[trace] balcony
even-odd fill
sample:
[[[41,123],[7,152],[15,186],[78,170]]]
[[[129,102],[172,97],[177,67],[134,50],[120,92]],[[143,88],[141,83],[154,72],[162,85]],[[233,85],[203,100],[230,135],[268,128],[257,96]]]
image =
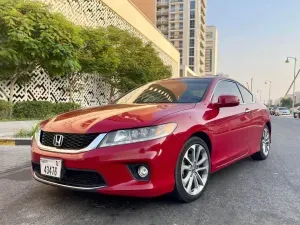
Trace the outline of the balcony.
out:
[[[168,25],[168,22],[170,21],[166,20],[157,20],[157,25]]]
[[[157,15],[163,16],[164,15],[168,15],[169,13],[169,11],[167,10],[160,10],[162,11],[157,11]]]
[[[169,3],[168,5],[168,2],[164,1],[160,1],[162,2],[157,2],[157,8],[166,7],[168,7]]]
[[[170,0],[170,3],[182,3],[184,1],[182,0]]]
[[[168,28],[167,27],[164,27],[159,29],[163,34],[168,34]]]
[[[182,40],[183,39],[183,35],[174,35],[169,37],[171,38],[169,39],[178,40],[176,39]]]

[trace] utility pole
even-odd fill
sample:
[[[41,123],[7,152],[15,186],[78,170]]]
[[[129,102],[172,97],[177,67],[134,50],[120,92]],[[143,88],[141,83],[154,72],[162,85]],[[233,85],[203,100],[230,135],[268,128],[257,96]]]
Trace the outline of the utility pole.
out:
[[[261,101],[261,90],[258,90],[257,93],[260,93],[260,103]]]
[[[268,81],[269,85],[269,101],[268,99],[269,103],[268,105],[269,105],[270,108],[271,104],[271,84],[272,82],[268,80],[266,80],[265,83],[266,85]]]
[[[295,105],[295,86],[296,72],[296,68],[297,58],[295,57],[287,57],[286,63],[289,63],[289,59],[293,59],[294,61],[294,77],[293,90],[293,94],[292,98],[293,104],[292,106],[294,109]]]

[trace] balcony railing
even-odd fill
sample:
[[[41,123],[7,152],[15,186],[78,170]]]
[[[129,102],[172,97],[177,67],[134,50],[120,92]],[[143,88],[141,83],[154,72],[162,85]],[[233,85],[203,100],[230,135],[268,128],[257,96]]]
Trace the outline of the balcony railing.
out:
[[[173,35],[175,36],[170,36],[170,39],[183,39],[183,36],[181,35]]]
[[[160,28],[160,31],[164,34],[168,34],[168,28],[166,27],[162,28]]]
[[[168,15],[169,13],[169,11],[165,10],[161,11],[157,11],[157,15]]]
[[[168,24],[168,20],[157,20],[157,24],[160,25],[167,25]]]
[[[161,2],[157,2],[157,6],[160,7],[168,6],[168,2],[163,1]]]

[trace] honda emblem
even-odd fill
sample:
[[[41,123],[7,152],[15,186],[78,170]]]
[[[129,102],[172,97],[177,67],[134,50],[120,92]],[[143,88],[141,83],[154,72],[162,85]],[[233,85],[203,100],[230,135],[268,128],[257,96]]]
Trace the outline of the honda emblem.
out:
[[[55,135],[53,141],[53,145],[56,147],[61,147],[63,142],[64,136],[62,135]]]

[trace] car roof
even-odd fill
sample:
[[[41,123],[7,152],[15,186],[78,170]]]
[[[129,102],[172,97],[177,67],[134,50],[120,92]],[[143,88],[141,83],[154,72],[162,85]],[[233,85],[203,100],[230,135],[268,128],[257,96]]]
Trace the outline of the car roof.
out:
[[[236,82],[238,82],[239,84],[239,82],[233,79],[226,77],[214,75],[210,76],[206,76],[198,77],[182,77],[174,78],[164,79],[167,80],[182,80],[187,81],[191,80],[204,79],[210,79],[218,81],[221,80],[230,80]]]

